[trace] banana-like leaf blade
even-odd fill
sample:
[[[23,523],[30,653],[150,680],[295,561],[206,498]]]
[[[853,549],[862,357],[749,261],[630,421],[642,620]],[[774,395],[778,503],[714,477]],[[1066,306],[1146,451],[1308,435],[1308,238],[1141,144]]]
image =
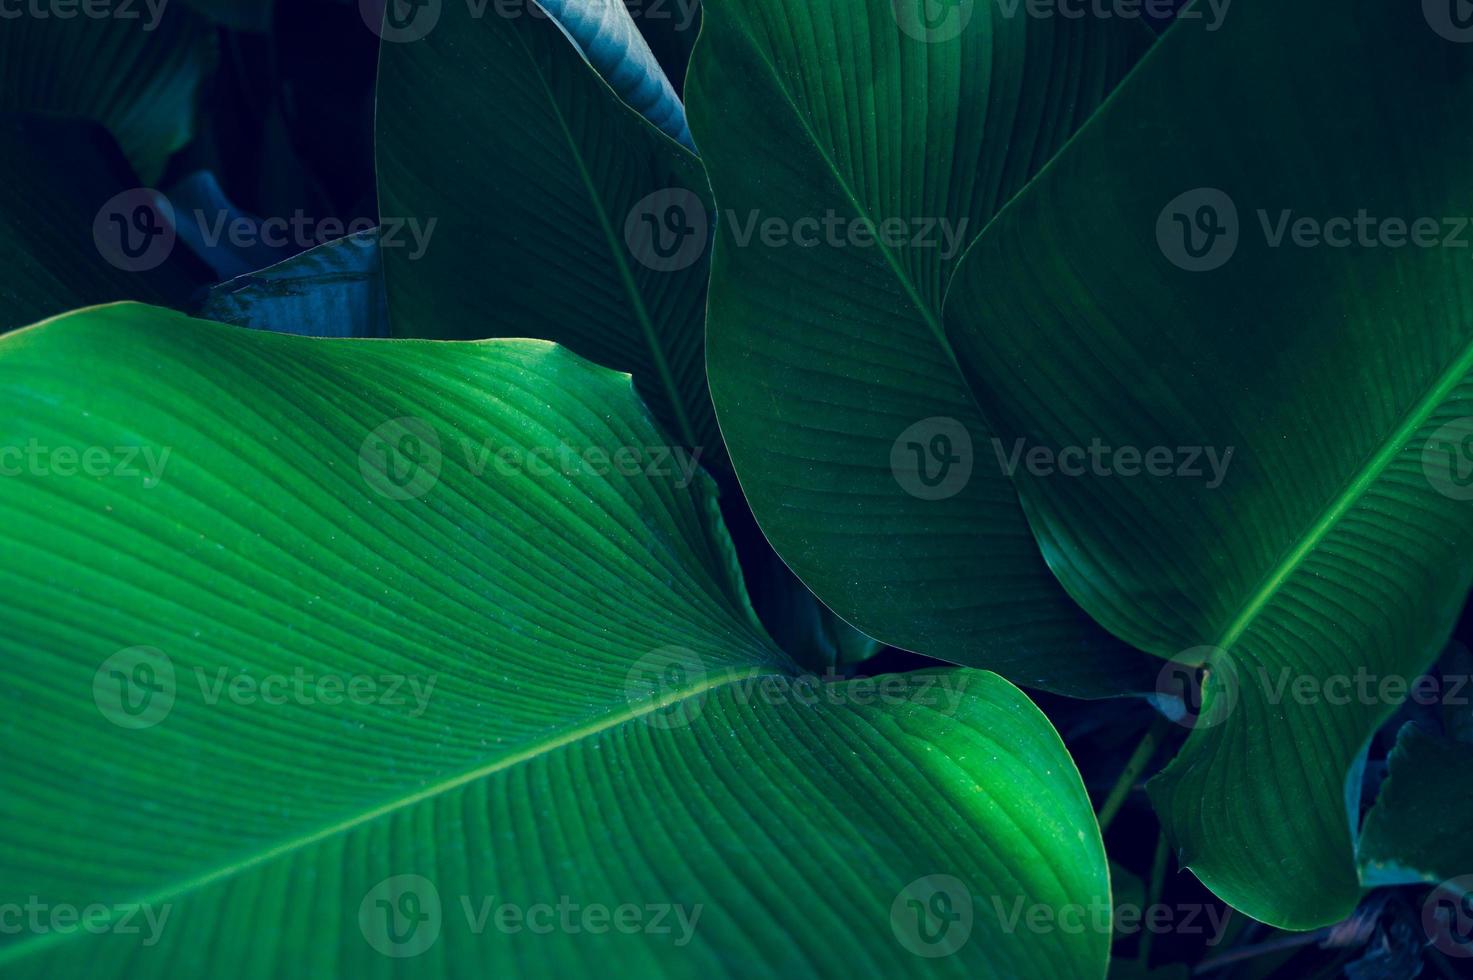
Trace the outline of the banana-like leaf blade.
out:
[[[310,339],[223,326],[133,304],[79,312],[0,338],[0,460],[24,470],[0,481],[0,519],[9,530],[0,604],[7,654],[0,796],[0,901],[43,909],[32,926],[0,936],[0,969],[8,976],[544,976],[596,972],[689,977],[820,972],[840,943],[855,975],[1104,976],[1109,928],[1043,932],[1019,926],[1016,913],[1109,905],[1105,858],[1082,783],[1055,731],[1019,690],[987,672],[958,670],[903,677],[889,697],[859,697],[863,686],[804,687],[747,612],[704,481],[609,466],[621,448],[643,454],[663,440],[625,377],[543,342],[512,340],[473,344]]]
[[[686,92],[691,123],[719,205],[708,322],[710,382],[724,436],[742,486],[767,537],[803,581],[841,617],[880,641],[952,661],[995,668],[1016,682],[1093,696],[1151,687],[1155,669],[1099,631],[1070,603],[1040,558],[1012,486],[993,461],[989,438],[940,327],[941,298],[961,249],[1091,113],[1150,42],[1140,22],[1008,17],[1000,4],[935,5],[919,0],[709,0]],[[878,245],[866,221],[891,238]]]
[[[1473,87],[1473,50],[1433,31],[1418,5],[1240,0],[1216,33],[1178,24],[1084,131],[970,249],[946,304],[950,334],[1003,441],[1041,449],[1061,466],[1020,468],[1018,486],[1047,559],[1070,593],[1100,622],[1133,645],[1185,663],[1208,662],[1204,713],[1179,757],[1151,785],[1152,796],[1187,864],[1223,899],[1256,918],[1286,928],[1312,928],[1345,918],[1361,896],[1352,846],[1363,746],[1396,707],[1394,698],[1354,693],[1358,674],[1410,682],[1441,650],[1473,579],[1473,510],[1465,484],[1473,411],[1473,286],[1466,249],[1444,246],[1446,232],[1468,216],[1466,160],[1473,138],[1463,118]],[[1064,455],[1098,445],[1097,460]]]

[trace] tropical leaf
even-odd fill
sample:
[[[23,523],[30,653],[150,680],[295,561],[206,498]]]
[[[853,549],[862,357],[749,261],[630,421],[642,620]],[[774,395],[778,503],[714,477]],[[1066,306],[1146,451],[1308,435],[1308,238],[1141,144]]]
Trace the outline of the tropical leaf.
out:
[[[1226,902],[1283,928],[1310,928],[1344,919],[1360,897],[1352,838],[1364,745],[1395,708],[1396,696],[1355,694],[1355,677],[1400,679],[1401,692],[1440,652],[1473,579],[1473,512],[1465,485],[1473,410],[1473,333],[1466,249],[1440,247],[1468,213],[1462,161],[1473,149],[1463,111],[1473,90],[1473,50],[1433,32],[1416,5],[1243,0],[1216,32],[1176,26],[1090,124],[969,250],[947,302],[948,329],[985,411],[1006,445],[1058,459],[1071,471],[1021,465],[1016,480],[1047,560],[1070,593],[1103,625],[1133,645],[1186,664],[1207,663],[1204,713],[1181,754],[1150,789],[1185,863]],[[1087,465],[1062,454],[1096,445],[1109,454]]]
[[[135,213],[141,208],[162,229],[164,220],[153,211],[155,196],[134,186],[136,180],[111,136],[97,124],[79,120],[0,112],[0,141],[7,149],[0,156],[0,266],[6,270],[0,281],[0,332],[84,305],[122,299],[133,299],[182,306],[208,272],[174,250],[172,232],[154,239],[133,238],[141,248],[131,257],[114,249],[119,221],[130,237]]]
[[[720,457],[720,443],[707,393],[702,353],[706,268],[703,231],[662,257],[649,246],[650,234],[665,235],[657,223],[672,214],[685,226],[705,228],[704,180],[695,158],[624,105],[547,18],[478,17],[460,4],[446,4],[433,31],[417,42],[383,45],[378,91],[377,148],[380,210],[385,220],[435,221],[433,237],[420,257],[405,249],[382,248],[392,330],[395,335],[462,339],[526,335],[553,340],[607,366],[630,372],[658,418],[685,447],[701,449],[706,463]]]
[[[1473,887],[1473,744],[1440,737],[1410,723],[1402,727],[1390,759],[1390,773],[1366,819],[1358,844],[1358,856],[1362,883],[1369,887],[1441,881],[1466,876]]]
[[[9,674],[0,721],[8,759],[0,774],[0,901],[44,909],[34,926],[0,936],[5,976],[470,976],[601,972],[698,976],[819,972],[841,934],[852,973],[1103,977],[1108,931],[1037,932],[993,911],[1108,901],[1105,858],[1080,777],[1047,720],[1014,686],[984,671],[953,670],[900,677],[891,696],[861,698],[859,684],[805,690],[745,609],[705,481],[612,469],[597,460],[662,442],[627,378],[544,342],[516,340],[461,344],[306,339],[212,324],[129,303],[83,311],[0,338],[0,447],[26,447],[24,471],[0,481],[0,521],[9,529],[0,603]]]
[[[384,337],[389,333],[377,229],[332,240],[263,270],[242,276],[211,288],[199,313],[202,318],[253,328],[309,336]]]
[[[0,33],[0,111],[40,113],[93,120],[109,128],[145,184],[157,182],[169,157],[188,142],[193,135],[198,88],[215,64],[214,32],[202,18],[174,4],[136,4],[110,5],[111,16],[34,17],[7,18]]]
[[[602,0],[536,0],[537,6],[545,10],[573,41],[589,63],[624,101],[670,137],[693,149],[683,106],[646,40],[636,27],[632,15],[622,2],[606,2]]]
[[[928,29],[924,0],[711,0],[687,88],[689,117],[719,205],[709,308],[709,375],[723,434],[745,493],[771,543],[805,583],[840,616],[880,641],[956,662],[992,667],[1017,682],[1092,696],[1152,687],[1156,669],[1105,635],[1074,608],[1041,560],[1009,480],[991,463],[987,434],[941,330],[941,298],[962,247],[1093,111],[1150,41],[1140,22],[1008,17],[996,4],[958,4]],[[857,232],[864,224],[904,227],[885,247]]]

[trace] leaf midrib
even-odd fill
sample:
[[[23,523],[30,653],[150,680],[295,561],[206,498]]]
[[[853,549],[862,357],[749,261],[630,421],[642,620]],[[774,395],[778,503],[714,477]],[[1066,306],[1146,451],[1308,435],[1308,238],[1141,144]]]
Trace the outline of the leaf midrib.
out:
[[[622,725],[727,685],[762,676],[777,676],[769,664],[742,668],[730,668],[707,677],[703,683],[623,708],[580,725],[560,735],[433,784],[307,834],[292,838],[203,874],[164,888],[146,897],[108,905],[107,915],[96,922],[109,925],[123,905],[158,905],[179,899],[206,887],[343,834],[388,815],[416,805]],[[91,935],[86,929],[67,932],[51,931],[0,949],[0,968],[78,935]]]
[[[664,388],[682,439],[688,447],[699,447],[699,442],[684,405],[681,391],[676,383],[654,325],[616,235],[583,154],[568,124],[567,119],[523,34],[516,31],[516,38],[568,145],[617,271],[651,355],[657,373]],[[580,57],[584,57],[586,67],[615,97],[619,104],[615,111],[632,111],[592,68],[579,50]],[[643,117],[636,114],[639,125],[650,125]],[[571,37],[564,32],[565,38],[571,45]]]
[[[783,104],[789,109],[807,137],[811,147],[819,156],[857,215],[873,223],[875,219],[862,204],[850,186],[844,174],[829,154],[799,106],[785,86],[776,67],[746,25],[741,24],[738,32],[769,74],[774,88]],[[875,238],[875,246],[920,315],[960,374],[959,362],[940,322],[923,299],[890,250],[883,242]]]
[[[1242,635],[1304,561],[1335,528],[1340,520],[1380,478],[1386,469],[1406,448],[1415,432],[1428,421],[1448,396],[1473,370],[1473,340],[1470,340],[1424,395],[1407,413],[1401,422],[1323,510],[1315,521],[1265,576],[1234,618],[1225,628],[1214,645],[1223,650],[1229,649]]]

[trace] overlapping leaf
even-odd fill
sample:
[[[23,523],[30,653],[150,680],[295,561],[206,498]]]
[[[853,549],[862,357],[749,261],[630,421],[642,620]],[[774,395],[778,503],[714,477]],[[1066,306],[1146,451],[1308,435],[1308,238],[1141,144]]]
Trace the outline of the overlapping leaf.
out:
[[[1151,685],[1155,671],[1093,626],[1066,598],[1040,558],[1010,483],[993,458],[989,437],[941,330],[941,299],[961,249],[1092,113],[1150,41],[1139,21],[1008,16],[1002,5],[866,0],[710,0],[686,92],[691,123],[719,205],[708,324],[710,378],[723,433],[746,495],[771,542],[809,587],[844,618],[882,641],[953,661],[994,667],[1019,682],[1084,694],[1116,693]]]
[[[137,305],[84,311],[0,338],[0,462],[22,468],[0,482],[9,561],[0,570],[0,630],[8,643],[0,786],[0,902],[79,912],[0,937],[0,967],[7,976],[466,976],[600,972],[702,976],[819,972],[833,962],[835,936],[843,936],[846,971],[860,975],[1104,976],[1107,931],[1046,934],[1013,927],[995,909],[1107,902],[1105,860],[1079,777],[1048,721],[1013,687],[990,673],[961,670],[909,677],[887,701],[846,687],[802,688],[746,610],[705,484],[607,466],[620,447],[644,453],[662,441],[626,378],[537,340],[463,344],[305,339],[211,324]]]
[[[1240,1],[1216,33],[1178,25],[1104,109],[970,250],[946,304],[948,328],[985,410],[1005,441],[1059,456],[1070,448],[1109,447],[1103,463],[1019,472],[1018,485],[1048,561],[1071,594],[1108,629],[1146,651],[1209,663],[1205,719],[1151,793],[1187,864],[1230,904],[1274,925],[1304,929],[1344,918],[1359,898],[1352,834],[1363,745],[1395,707],[1394,698],[1354,693],[1354,677],[1414,679],[1440,651],[1473,578],[1473,510],[1466,487],[1473,408],[1470,254],[1450,233],[1467,224],[1469,182],[1461,162],[1473,149],[1463,112],[1473,89],[1473,50],[1435,31],[1416,4]],[[1208,449],[1231,460],[1221,474],[1208,470]]]

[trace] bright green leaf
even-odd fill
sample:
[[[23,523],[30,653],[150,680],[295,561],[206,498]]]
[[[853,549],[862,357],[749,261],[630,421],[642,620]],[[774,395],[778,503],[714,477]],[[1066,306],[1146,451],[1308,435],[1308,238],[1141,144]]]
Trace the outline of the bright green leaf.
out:
[[[24,470],[0,481],[0,521],[9,529],[0,605],[7,655],[0,797],[0,901],[45,908],[42,927],[0,936],[0,969],[8,977],[237,976],[751,975],[818,972],[841,940],[853,975],[1104,976],[1108,932],[1032,930],[997,911],[1109,903],[1104,855],[1082,782],[1055,731],[1021,692],[993,674],[962,669],[903,676],[889,698],[859,697],[866,680],[817,689],[794,687],[791,664],[758,630],[725,572],[728,550],[703,482],[611,471],[590,453],[662,442],[627,378],[537,340],[449,343],[307,339],[212,324],[133,304],[76,313],[0,338],[0,461]],[[646,925],[657,906],[668,934],[582,929],[584,909],[626,906]],[[563,448],[590,465],[539,469],[529,460]],[[53,930],[53,909],[79,909],[94,929]],[[579,928],[538,929],[570,902]],[[520,911],[520,932],[502,931],[502,904]],[[496,454],[478,473],[479,447]]]

